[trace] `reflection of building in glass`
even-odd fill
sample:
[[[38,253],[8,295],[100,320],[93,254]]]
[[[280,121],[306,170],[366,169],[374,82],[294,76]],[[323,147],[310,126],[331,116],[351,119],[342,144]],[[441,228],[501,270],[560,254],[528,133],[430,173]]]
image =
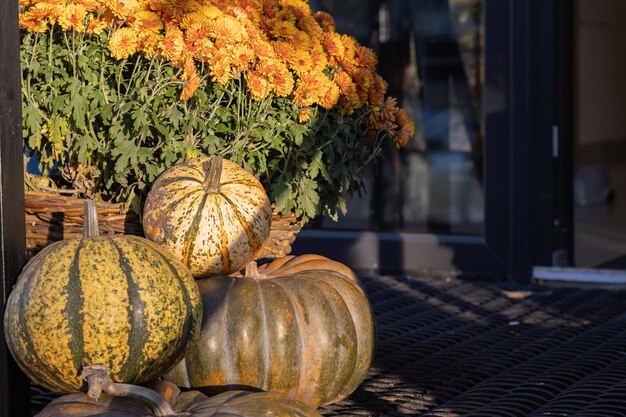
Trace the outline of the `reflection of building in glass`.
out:
[[[312,7],[329,11],[335,17],[338,31],[349,33],[376,50],[379,56],[379,71],[389,83],[389,94],[395,96],[416,122],[416,132],[408,147],[399,153],[390,147],[385,153],[385,159],[370,189],[369,197],[351,202],[348,217],[337,224],[325,223],[326,227],[417,231],[421,232],[481,234],[483,219],[483,198],[480,174],[482,157],[481,110],[482,80],[482,41],[481,0],[346,0],[319,0],[311,2]]]

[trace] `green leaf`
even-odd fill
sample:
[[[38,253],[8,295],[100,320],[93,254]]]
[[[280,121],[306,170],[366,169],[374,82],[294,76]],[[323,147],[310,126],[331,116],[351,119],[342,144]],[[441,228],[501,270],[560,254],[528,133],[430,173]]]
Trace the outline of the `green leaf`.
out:
[[[293,123],[289,125],[289,131],[291,134],[293,138],[296,145],[298,146],[302,145],[303,141],[303,135],[306,130],[306,127],[302,125],[294,123]]]
[[[313,159],[309,165],[309,171],[310,177],[314,179],[321,173],[322,177],[328,182],[333,182],[328,172],[322,159],[323,155],[322,151],[317,151],[314,155]]]
[[[112,155],[117,158],[114,169],[119,172],[124,171],[130,166],[136,164],[137,160],[137,156],[139,151],[139,147],[131,141],[121,139],[123,140],[116,140],[115,143],[116,148],[112,150]]]
[[[275,203],[278,210],[284,212],[288,212],[292,211],[293,207],[293,198],[291,190],[287,184],[283,182],[284,183],[275,183],[271,185],[270,192],[270,199]]]
[[[74,95],[71,100],[72,114],[72,119],[76,126],[80,131],[85,131],[86,127],[85,121],[87,117],[86,111],[89,103],[88,103],[87,99],[80,95]]]
[[[313,218],[318,211],[318,207],[320,202],[319,195],[316,190],[318,186],[316,182],[308,178],[302,178],[299,185],[301,193],[301,208],[304,214],[309,218]]]

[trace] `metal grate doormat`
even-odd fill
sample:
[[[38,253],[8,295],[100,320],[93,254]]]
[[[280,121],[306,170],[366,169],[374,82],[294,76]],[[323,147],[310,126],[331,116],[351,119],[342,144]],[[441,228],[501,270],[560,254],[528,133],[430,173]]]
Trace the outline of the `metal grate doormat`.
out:
[[[544,287],[455,279],[372,276],[362,278],[373,306],[378,326],[378,344],[376,358],[369,377],[347,400],[319,409],[326,416],[422,416],[439,417],[580,416],[599,417],[626,416],[626,291],[619,290]],[[33,412],[40,410],[51,397],[33,388]]]
[[[385,277],[367,277],[362,279],[368,290],[378,324],[378,347],[374,366],[369,377],[350,398],[321,410],[326,415],[395,416],[405,415],[441,417],[472,416],[488,417],[503,416],[585,416],[593,417],[626,416],[626,292],[597,289],[576,289],[466,281],[455,279],[433,279]]]

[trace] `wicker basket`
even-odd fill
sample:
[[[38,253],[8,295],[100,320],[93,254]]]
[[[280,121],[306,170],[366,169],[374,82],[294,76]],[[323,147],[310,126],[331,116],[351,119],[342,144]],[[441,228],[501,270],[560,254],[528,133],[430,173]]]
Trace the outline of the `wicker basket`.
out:
[[[78,238],[82,237],[83,219],[83,199],[65,196],[51,192],[25,191],[26,238],[28,251],[32,254],[53,242],[65,239]],[[143,236],[143,229],[138,216],[121,204],[97,202],[100,234],[130,234]],[[264,246],[259,258],[275,258],[285,256],[291,252],[291,246],[302,225],[293,215],[282,215],[274,212],[270,235]]]

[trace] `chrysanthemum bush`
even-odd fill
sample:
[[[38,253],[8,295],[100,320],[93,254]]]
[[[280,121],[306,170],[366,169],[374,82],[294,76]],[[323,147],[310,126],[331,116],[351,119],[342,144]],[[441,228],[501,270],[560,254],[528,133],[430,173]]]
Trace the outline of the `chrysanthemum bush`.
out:
[[[21,48],[24,138],[29,154],[38,159],[42,173],[53,179],[56,187],[70,189],[82,196],[116,202],[126,202],[137,209],[154,179],[169,166],[191,156],[220,154],[240,164],[260,178],[280,212],[292,212],[305,221],[321,213],[335,216],[346,209],[344,198],[361,189],[364,177],[375,164],[385,140],[402,147],[413,133],[413,123],[391,97],[386,97],[387,84],[376,72],[377,58],[373,51],[358,44],[354,38],[336,32],[332,17],[324,12],[313,13],[305,0],[26,0],[20,1]]]

